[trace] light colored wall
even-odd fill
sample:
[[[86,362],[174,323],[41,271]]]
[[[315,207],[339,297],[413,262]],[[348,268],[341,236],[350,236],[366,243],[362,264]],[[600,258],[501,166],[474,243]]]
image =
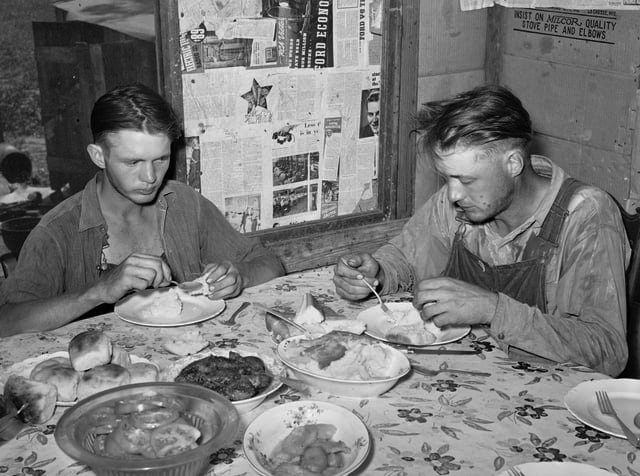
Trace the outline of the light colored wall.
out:
[[[480,84],[491,78],[511,88],[521,99],[531,114],[537,135],[534,151],[550,157],[575,177],[601,187],[611,193],[631,210],[640,204],[640,120],[637,113],[640,99],[640,12],[632,11],[603,12],[605,41],[596,42],[561,34],[561,30],[545,31],[545,21],[540,22],[541,31],[526,31],[522,23],[522,13],[528,10],[496,7],[462,13],[456,0],[421,0],[418,105],[430,99],[439,99]],[[437,189],[438,181],[426,160],[419,156],[417,161],[415,206],[419,206]],[[532,12],[552,15],[557,12],[540,9]]]

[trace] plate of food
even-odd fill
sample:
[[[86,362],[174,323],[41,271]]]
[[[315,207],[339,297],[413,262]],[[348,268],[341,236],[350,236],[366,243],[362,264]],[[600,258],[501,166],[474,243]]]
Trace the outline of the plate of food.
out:
[[[224,300],[211,300],[204,296],[193,296],[175,287],[164,287],[166,288],[148,289],[136,292],[120,300],[115,306],[114,310],[117,316],[124,321],[143,326],[158,327],[175,327],[193,324],[210,319],[220,314],[224,310],[226,305]]]
[[[243,414],[255,408],[282,385],[278,377],[285,369],[278,361],[268,356],[249,352],[224,349],[214,349],[209,351],[193,354],[178,360],[166,367],[161,373],[160,380],[197,384],[215,391],[227,398],[234,404],[239,413]]]
[[[409,302],[390,302],[386,304],[390,311],[391,315],[383,311],[378,304],[359,313],[357,319],[365,323],[366,327],[365,334],[384,342],[416,346],[434,346],[448,344],[461,339],[470,332],[470,326],[460,326],[439,328],[431,322],[423,322],[417,309]]]
[[[98,330],[88,330],[75,335],[69,342],[69,350],[50,353],[26,359],[9,367],[0,379],[0,385],[4,390],[5,397],[10,398],[14,405],[22,406],[27,403],[27,410],[21,414],[26,422],[43,423],[51,417],[56,406],[69,407],[75,405],[79,400],[109,388],[127,384],[158,381],[160,372],[159,366],[147,359],[131,354],[122,348],[112,343],[108,335]]]
[[[640,380],[634,379],[603,379],[583,382],[571,389],[565,397],[564,402],[568,410],[579,420],[587,425],[610,435],[622,438],[625,437],[619,425],[613,416],[603,415],[599,408],[596,397],[596,391],[606,391],[609,396],[613,406],[622,420],[636,433],[640,430],[634,423],[634,418],[640,408]]]

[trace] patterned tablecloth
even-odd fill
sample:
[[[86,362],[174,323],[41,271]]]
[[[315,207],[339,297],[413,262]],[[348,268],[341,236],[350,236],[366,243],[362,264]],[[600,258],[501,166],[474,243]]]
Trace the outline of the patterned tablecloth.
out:
[[[457,349],[480,349],[482,353],[474,355],[410,355],[411,359],[426,367],[444,370],[431,378],[414,372],[380,397],[365,399],[338,397],[319,392],[297,391],[284,386],[244,418],[236,439],[212,455],[210,475],[235,475],[255,474],[244,455],[241,442],[246,423],[268,409],[286,402],[308,399],[329,401],[351,410],[367,424],[373,443],[372,453],[356,474],[389,476],[412,475],[487,475],[500,473],[517,464],[540,461],[569,461],[585,463],[619,474],[640,476],[640,461],[636,460],[637,451],[625,440],[602,433],[583,424],[566,409],[563,400],[569,390],[583,381],[607,378],[587,369],[562,365],[546,366],[509,360],[483,331],[475,329],[460,341],[445,347]],[[372,300],[353,304],[336,296],[332,282],[332,268],[322,268],[284,277],[245,291],[242,296],[227,302],[227,309],[216,318],[196,325],[213,347],[270,355],[275,347],[264,325],[264,313],[256,307],[244,304],[255,302],[286,312],[295,313],[305,293],[310,292],[324,305],[340,314],[355,317],[360,310],[375,304]],[[5,374],[8,367],[27,358],[66,349],[71,337],[81,331],[96,328],[106,331],[113,341],[133,354],[147,358],[161,365],[167,365],[179,358],[163,349],[161,344],[171,329],[136,326],[123,321],[112,313],[74,323],[56,331],[0,339],[0,373]],[[13,439],[0,445],[0,474],[88,474],[87,468],[66,456],[56,445],[53,433],[57,419],[65,408],[57,408],[55,418],[43,426],[27,426]]]

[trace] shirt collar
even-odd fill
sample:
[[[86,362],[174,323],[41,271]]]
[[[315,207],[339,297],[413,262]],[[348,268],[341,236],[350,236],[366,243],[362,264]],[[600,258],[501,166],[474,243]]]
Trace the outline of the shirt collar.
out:
[[[79,232],[85,231],[85,230],[102,226],[106,226],[106,221],[102,213],[99,202],[97,193],[97,189],[99,178],[104,177],[104,171],[99,171],[87,184],[83,190],[82,199],[82,204],[79,223]],[[175,189],[171,181],[167,181],[163,186],[159,192],[159,197],[155,205],[161,209],[166,211],[169,202],[167,199],[169,195],[175,193]]]

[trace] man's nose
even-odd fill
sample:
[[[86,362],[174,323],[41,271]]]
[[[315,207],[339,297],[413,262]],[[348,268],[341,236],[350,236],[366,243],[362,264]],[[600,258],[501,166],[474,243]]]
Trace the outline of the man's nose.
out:
[[[157,176],[153,163],[150,162],[145,164],[142,170],[141,176],[141,180],[147,183],[154,183],[156,180]]]
[[[451,203],[455,203],[459,201],[463,198],[463,191],[461,186],[453,181],[448,182],[448,198]]]

